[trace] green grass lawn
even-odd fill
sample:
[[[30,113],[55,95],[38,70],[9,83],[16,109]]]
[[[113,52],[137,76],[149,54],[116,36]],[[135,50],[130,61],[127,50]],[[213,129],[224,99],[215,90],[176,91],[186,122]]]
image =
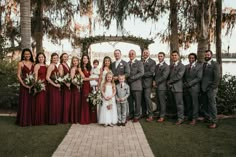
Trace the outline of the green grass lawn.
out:
[[[179,126],[174,125],[174,121],[170,120],[164,122],[160,124],[155,121],[149,123],[144,120],[140,121],[148,141],[155,156],[160,157],[236,157],[236,119],[227,119],[219,121],[219,127],[216,129],[208,129],[206,123],[200,122],[195,126],[191,126],[186,123]]]
[[[21,127],[15,125],[15,117],[0,117],[0,157],[50,157],[54,151],[60,143],[66,134],[71,125],[67,125],[63,124],[59,125],[45,125],[41,126]]]

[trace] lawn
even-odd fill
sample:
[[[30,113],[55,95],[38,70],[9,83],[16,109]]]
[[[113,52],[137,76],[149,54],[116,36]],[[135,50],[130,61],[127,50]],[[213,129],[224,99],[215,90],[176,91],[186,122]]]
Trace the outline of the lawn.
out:
[[[226,119],[224,120],[220,120],[219,123],[220,126],[216,129],[209,129],[206,127],[206,123],[200,122],[195,126],[191,126],[187,124],[183,124],[179,126],[174,125],[174,121],[170,120],[164,122],[160,124],[154,121],[150,123],[143,120],[140,121],[148,141],[155,156],[160,157],[208,157],[206,156],[213,157],[236,157],[236,119]]]
[[[69,125],[45,125],[41,126],[21,127],[15,125],[15,117],[0,117],[0,156],[3,157],[32,157],[30,156],[39,157],[50,157],[54,151],[60,143],[66,134],[71,125],[67,124]]]

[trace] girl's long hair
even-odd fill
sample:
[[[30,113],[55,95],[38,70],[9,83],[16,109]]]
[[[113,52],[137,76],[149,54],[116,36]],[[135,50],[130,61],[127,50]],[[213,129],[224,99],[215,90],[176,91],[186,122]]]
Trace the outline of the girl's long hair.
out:
[[[85,67],[84,68],[83,58],[86,56],[88,59],[88,63],[86,65],[86,69],[89,71],[91,71],[92,68],[89,56],[87,54],[83,54],[81,58],[80,65],[80,66],[82,70],[83,71]]]
[[[46,64],[46,57],[44,53],[40,52],[36,55],[36,64],[40,63],[39,62],[39,58],[38,60],[39,55],[43,55],[44,57],[44,64]]]
[[[24,59],[24,55],[26,51],[30,52],[31,58],[30,56],[30,60],[33,64],[34,62],[33,55],[31,50],[28,48],[26,48],[22,50],[21,56],[21,60],[20,61],[26,60]]]
[[[113,77],[113,73],[111,72],[107,72],[105,76],[105,78],[104,82],[102,86],[103,91],[105,92],[106,87],[105,89],[105,87],[107,83],[108,83],[107,78],[108,75],[112,75],[112,82],[111,80],[112,85],[112,89],[116,88],[115,87],[114,78]]]
[[[109,56],[105,56],[103,60],[103,69],[102,67],[103,71],[105,66],[105,61],[107,58],[110,62],[110,64],[108,68],[111,70],[112,68],[112,61],[110,57]]]

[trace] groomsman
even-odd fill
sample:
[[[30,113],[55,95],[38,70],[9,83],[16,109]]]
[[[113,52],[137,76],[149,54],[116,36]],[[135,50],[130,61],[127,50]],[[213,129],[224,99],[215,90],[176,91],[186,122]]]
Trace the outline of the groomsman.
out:
[[[189,55],[188,54],[189,64],[185,66],[184,83],[184,88],[185,104],[185,109],[187,113],[188,118],[192,119],[191,120],[190,125],[195,125],[198,117],[199,107],[199,100],[200,86],[200,82],[202,78],[202,65],[201,63],[197,63],[197,56],[195,53],[191,53]]]
[[[142,78],[143,93],[142,96],[142,115],[145,116],[147,115],[149,117],[145,120],[149,121],[152,121],[153,119],[153,107],[151,98],[151,94],[153,81],[153,77],[155,70],[156,62],[152,59],[150,57],[150,53],[148,49],[144,49],[143,53],[142,54],[142,60],[144,68],[144,74]]]
[[[169,73],[169,67],[164,60],[165,56],[165,53],[163,52],[159,52],[158,54],[158,58],[159,62],[156,66],[155,69],[155,75],[154,77],[155,79],[153,84],[156,89],[157,103],[160,107],[160,118],[156,121],[159,122],[163,122],[165,117],[166,111],[166,105],[167,89],[166,84]]]
[[[218,86],[220,79],[220,71],[219,64],[212,59],[213,54],[211,50],[206,50],[205,53],[205,62],[203,65],[203,73],[201,86],[203,102],[204,112],[205,116],[205,120],[209,121],[211,123],[208,127],[213,129],[217,127],[216,121],[217,122],[216,118],[217,114],[216,99],[217,89],[218,91]]]
[[[177,113],[178,119],[176,123],[176,125],[179,125],[183,123],[184,119],[184,112],[183,93],[183,76],[185,71],[185,67],[181,62],[179,59],[180,57],[178,51],[173,51],[171,54],[172,64],[168,67],[170,67],[170,71],[169,78],[167,82],[167,85],[170,91],[171,97],[174,101],[173,102],[174,104],[177,108]]]
[[[130,119],[133,119],[133,122],[138,122],[138,120],[140,117],[142,92],[142,77],[144,74],[144,70],[142,62],[137,60],[136,57],[136,53],[134,50],[130,50],[129,53],[130,62],[129,60],[130,70],[130,75],[128,78],[128,83],[130,87],[131,91],[129,99],[129,109]]]
[[[118,81],[118,76],[121,75],[125,75],[125,76],[127,79],[130,73],[130,68],[128,64],[128,63],[121,59],[121,51],[118,49],[117,48],[114,52],[114,56],[116,61],[115,60],[112,64],[112,72],[114,75],[114,80],[117,85]]]

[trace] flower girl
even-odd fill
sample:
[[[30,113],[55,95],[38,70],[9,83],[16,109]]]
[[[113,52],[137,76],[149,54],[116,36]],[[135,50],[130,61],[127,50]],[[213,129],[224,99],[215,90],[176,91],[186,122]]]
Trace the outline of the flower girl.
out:
[[[102,85],[102,97],[103,97],[102,101],[102,105],[100,111],[99,125],[100,124],[104,124],[105,128],[107,126],[112,126],[117,123],[118,119],[117,114],[117,109],[115,100],[116,88],[113,79],[113,74],[110,72],[108,72],[105,77],[105,81]]]

